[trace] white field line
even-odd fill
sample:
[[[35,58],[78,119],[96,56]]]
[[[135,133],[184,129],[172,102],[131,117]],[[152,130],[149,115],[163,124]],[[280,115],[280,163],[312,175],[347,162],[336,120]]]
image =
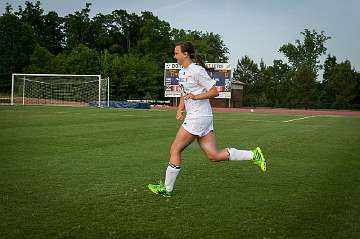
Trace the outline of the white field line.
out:
[[[253,122],[269,122],[274,123],[275,121],[275,123],[280,121],[265,120],[257,120],[253,119],[255,120],[248,119],[250,120],[246,120],[244,121]]]
[[[272,123],[282,123],[282,121],[270,120],[262,120],[258,119],[260,120],[254,119],[231,119],[221,118],[215,117],[216,120],[224,121],[222,120],[230,121],[245,122],[257,122]]]
[[[315,117],[317,116],[309,116],[305,117],[292,119],[291,120],[281,121],[285,123],[294,121],[301,120],[309,118]]]

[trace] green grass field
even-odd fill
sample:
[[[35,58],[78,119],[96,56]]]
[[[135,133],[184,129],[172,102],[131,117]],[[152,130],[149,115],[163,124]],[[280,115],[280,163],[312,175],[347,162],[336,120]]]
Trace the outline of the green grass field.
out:
[[[184,162],[174,190],[174,197],[167,199],[150,193],[147,189],[147,184],[163,180],[168,161],[169,147],[179,126],[173,111],[133,110],[36,106],[20,107],[1,106],[0,114],[0,238],[234,238],[360,238],[360,117],[329,117],[319,116],[291,122],[283,122],[300,116],[248,113],[215,113],[215,129],[219,147],[231,146],[246,149],[261,145],[268,160],[268,172],[264,174],[251,162],[227,162],[213,163],[207,160],[196,144],[190,145],[183,154]]]

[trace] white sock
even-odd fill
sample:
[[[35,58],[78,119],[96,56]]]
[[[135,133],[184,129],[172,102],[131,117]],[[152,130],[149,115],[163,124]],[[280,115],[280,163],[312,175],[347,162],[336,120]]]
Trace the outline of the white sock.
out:
[[[175,184],[176,178],[179,173],[181,169],[181,167],[180,166],[176,166],[170,163],[169,164],[166,171],[165,186],[167,191],[170,192],[172,191]]]
[[[229,160],[252,160],[253,158],[253,152],[249,150],[240,150],[233,148],[229,148],[226,150],[228,150],[230,157],[229,155]]]

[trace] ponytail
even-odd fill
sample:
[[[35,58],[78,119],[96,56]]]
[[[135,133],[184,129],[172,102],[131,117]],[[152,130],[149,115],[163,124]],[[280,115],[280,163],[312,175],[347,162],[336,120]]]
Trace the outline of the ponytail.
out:
[[[199,65],[205,69],[208,73],[209,74],[214,72],[214,69],[212,68],[208,68],[205,64],[203,59],[200,55],[196,54],[195,56],[195,60],[194,58],[196,64]]]
[[[196,54],[195,57],[194,61],[195,61],[196,64],[201,66],[207,70],[208,70],[208,69],[205,64],[204,61],[200,55]]]

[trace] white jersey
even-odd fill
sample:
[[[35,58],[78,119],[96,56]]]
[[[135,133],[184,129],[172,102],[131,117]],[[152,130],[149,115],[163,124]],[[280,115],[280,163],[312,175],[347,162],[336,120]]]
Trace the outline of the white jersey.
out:
[[[193,63],[186,68],[181,69],[179,72],[179,85],[182,91],[182,95],[185,93],[190,93],[194,95],[197,95],[207,91],[215,85],[216,81],[210,78],[208,74],[204,68]],[[212,111],[209,99],[195,100],[190,99],[186,100],[185,99],[186,118],[211,117],[212,117]]]

